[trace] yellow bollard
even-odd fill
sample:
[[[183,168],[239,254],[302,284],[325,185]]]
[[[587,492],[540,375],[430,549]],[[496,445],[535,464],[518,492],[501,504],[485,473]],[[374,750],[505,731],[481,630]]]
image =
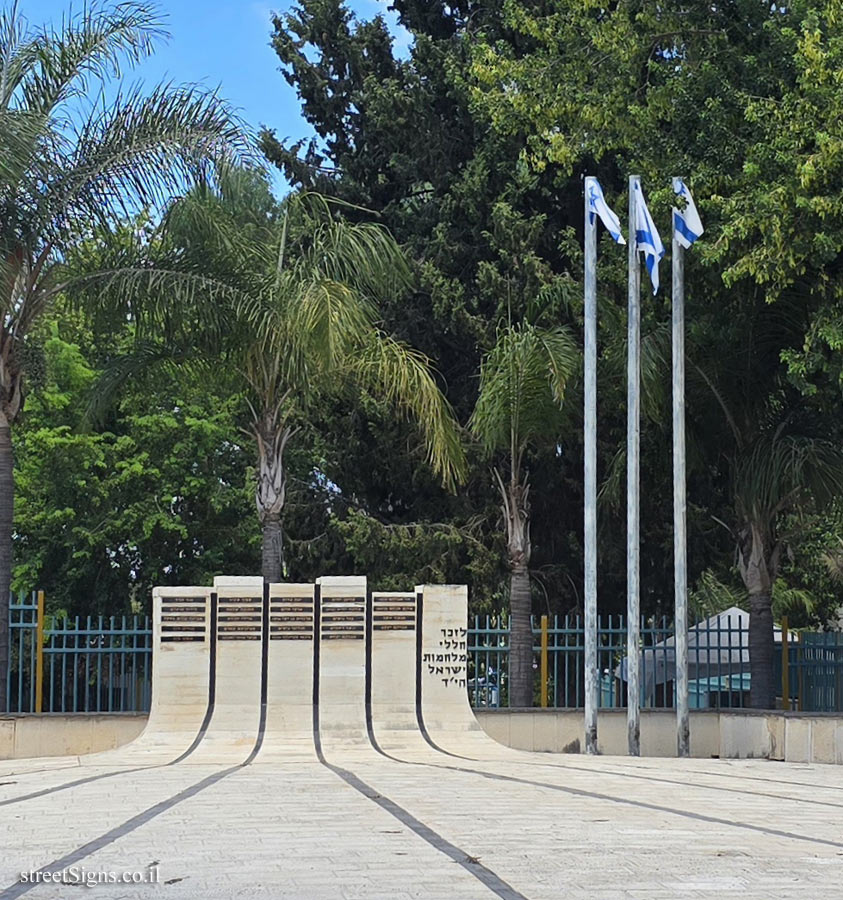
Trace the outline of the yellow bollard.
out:
[[[789,711],[790,707],[789,666],[788,632],[788,621],[787,616],[782,616],[781,623],[782,651],[782,709]]]
[[[541,707],[545,709],[548,705],[548,616],[544,614],[541,618],[541,662],[540,666],[541,676]]]
[[[36,641],[36,663],[35,696],[35,713],[41,713],[43,704],[43,670],[44,652],[43,648],[44,644],[44,605],[45,597],[43,589],[37,592],[37,618],[35,639]]]

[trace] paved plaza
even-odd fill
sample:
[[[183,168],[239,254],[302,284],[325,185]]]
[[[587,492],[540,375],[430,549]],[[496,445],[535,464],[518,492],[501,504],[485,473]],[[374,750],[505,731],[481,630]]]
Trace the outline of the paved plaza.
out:
[[[18,897],[201,898],[209,897],[328,898],[601,898],[826,898],[843,897],[843,785],[837,768],[756,761],[638,759],[519,754],[524,762],[491,763],[444,757],[437,763],[408,763],[358,751],[351,759],[288,765],[211,766],[183,764],[140,769],[56,767],[49,760],[0,764],[0,879],[2,900]],[[43,869],[98,873],[141,872],[157,865],[158,885],[98,885],[91,888],[19,882],[21,872]]]
[[[465,644],[466,590],[455,586],[426,586],[414,594],[367,595],[361,579],[334,579],[316,585],[237,585],[212,589],[163,589],[154,596],[156,660],[151,713],[143,734],[126,747],[87,756],[0,762],[0,900],[88,896],[111,898],[272,898],[276,900],[405,900],[412,897],[441,900],[588,898],[615,900],[745,897],[760,900],[843,898],[843,781],[838,767],[749,760],[680,760],[531,753],[503,747],[483,732],[467,702]],[[122,880],[85,887],[52,881],[55,872],[72,881]]]

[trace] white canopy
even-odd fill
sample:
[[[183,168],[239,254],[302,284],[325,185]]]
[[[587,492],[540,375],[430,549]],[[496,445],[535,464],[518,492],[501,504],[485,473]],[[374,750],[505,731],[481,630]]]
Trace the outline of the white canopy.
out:
[[[741,671],[749,671],[749,613],[734,606],[688,629],[688,679],[694,680],[730,674],[738,675]],[[640,657],[641,682],[644,697],[650,697],[653,693],[655,685],[675,681],[675,636],[641,650]],[[626,657],[614,670],[615,677],[628,681],[628,661]],[[775,626],[774,637],[777,642],[781,642],[781,629]]]

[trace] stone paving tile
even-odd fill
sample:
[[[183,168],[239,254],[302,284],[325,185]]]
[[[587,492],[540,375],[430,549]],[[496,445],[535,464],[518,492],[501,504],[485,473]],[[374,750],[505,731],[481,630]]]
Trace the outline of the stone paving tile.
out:
[[[135,815],[206,777],[215,770],[202,767],[164,767],[86,783],[69,789],[0,807],[0,849],[0,884],[7,884],[22,870],[36,869],[82,845]],[[15,796],[21,796],[38,790],[38,786],[30,781],[22,791],[19,784]],[[79,770],[75,770],[69,781],[78,777]],[[89,770],[87,774],[97,774],[98,770]]]
[[[769,896],[784,888],[797,896],[843,896],[841,881],[802,863],[806,847],[833,862],[841,863],[842,848],[804,842],[741,827],[741,823],[801,833],[808,838],[836,839],[841,821],[828,817],[828,810],[810,806],[810,796],[803,793],[802,801],[784,804],[772,798],[748,798],[731,794],[714,795],[694,790],[693,779],[665,799],[664,786],[602,777],[598,782],[577,771],[562,773],[567,786],[603,795],[593,798],[560,794],[548,804],[546,792],[535,792],[522,784],[504,783],[495,792],[467,780],[460,796],[462,808],[483,808],[486,815],[506,823],[519,837],[496,842],[483,861],[512,883],[519,884],[527,874],[512,846],[533,845],[526,854],[531,864],[545,867],[549,854],[560,854],[559,841],[573,847],[565,868],[579,881],[578,874],[593,865],[593,896],[602,897],[606,891],[627,890],[634,881],[644,895],[657,887],[632,873],[660,872],[660,888],[669,895],[714,897],[738,893],[742,896]],[[360,771],[363,777],[426,820],[433,818],[444,835],[472,852],[478,836],[466,828],[461,812],[443,810],[434,797],[413,793],[411,782],[373,764]],[[588,848],[606,844],[606,825],[598,832],[588,820],[609,818],[611,830],[610,852],[588,853]],[[698,822],[690,830],[674,810],[722,818],[724,823]],[[605,796],[644,801],[657,808],[645,809],[605,800]],[[664,761],[665,769],[689,778],[677,761]],[[556,835],[533,825],[531,819],[554,823]],[[787,888],[794,866],[801,868],[799,884]],[[508,813],[504,809],[507,803],[518,810],[531,809],[531,816]],[[443,793],[448,791],[446,774],[439,772]],[[634,865],[617,865],[619,854]],[[507,772],[522,775],[522,770],[507,766]],[[768,771],[761,762],[750,771]],[[779,779],[787,779],[788,772],[778,769]]]
[[[711,900],[736,896],[756,900],[843,900],[843,817],[829,803],[843,805],[843,781],[838,768],[749,761],[553,758],[552,764],[473,763],[451,760],[443,768],[395,763],[373,755],[342,763],[369,786],[531,900]],[[81,892],[97,900],[162,897],[184,900],[245,897],[257,900],[408,900],[480,900],[497,895],[471,873],[472,862],[460,865],[321,765],[255,766],[236,771],[90,853],[76,863],[91,872],[141,870],[156,860],[164,886],[100,885]],[[0,900],[20,870],[45,864],[89,842],[216,771],[212,766],[175,766],[91,782],[0,809]],[[84,775],[66,770],[25,775],[11,790],[22,794]],[[79,896],[80,889],[42,884],[23,896],[46,900]],[[450,763],[519,778],[520,782],[502,781],[455,769]],[[567,789],[561,790],[524,783],[533,780]],[[800,835],[798,840],[770,830]]]

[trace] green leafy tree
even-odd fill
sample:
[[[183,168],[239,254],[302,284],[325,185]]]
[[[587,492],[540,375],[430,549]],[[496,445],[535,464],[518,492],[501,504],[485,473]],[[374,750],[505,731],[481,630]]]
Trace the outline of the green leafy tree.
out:
[[[749,600],[753,706],[772,706],[772,594],[788,542],[785,521],[822,504],[839,483],[839,432],[830,413],[840,402],[839,384],[833,385],[839,321],[835,283],[841,257],[838,142],[839,96],[833,85],[840,58],[842,25],[836,3],[769,5],[741,1],[724,5],[665,3],[646,7],[551,3],[540,8],[505,3],[501,14],[513,33],[505,40],[481,26],[472,47],[473,100],[502,135],[522,137],[525,162],[538,171],[551,167],[570,172],[589,160],[608,171],[607,183],[634,170],[663,181],[673,172],[691,174],[708,228],[698,259],[689,258],[690,361],[701,390],[688,397],[689,427],[696,440],[696,464],[690,473],[692,496],[701,487],[706,513],[726,523]],[[666,214],[670,191],[666,185],[650,194],[658,215]]]
[[[536,173],[520,160],[521,142],[493,131],[473,107],[470,91],[468,30],[501,22],[498,3],[437,5],[399,0],[395,7],[414,40],[406,54],[395,53],[386,23],[379,17],[360,22],[345,3],[304,0],[274,20],[273,42],[285,77],[301,96],[303,114],[317,135],[312,142],[292,143],[265,132],[261,141],[266,154],[292,184],[373,209],[405,249],[415,272],[414,290],[397,302],[387,300],[380,305],[388,329],[435,359],[449,398],[462,422],[469,418],[477,400],[477,374],[483,354],[495,343],[497,324],[503,319],[520,320],[538,299],[565,321],[576,321],[580,301],[576,281],[580,253],[572,226],[580,220],[579,179],[559,179],[554,172]],[[406,473],[401,457],[389,450],[396,432],[365,424],[362,412],[354,418],[371,434],[358,455],[330,447],[335,483],[353,488],[359,509],[393,533],[402,528],[422,561],[431,529],[444,524],[462,539],[461,553],[452,555],[446,580],[471,582],[471,609],[500,612],[499,600],[507,594],[508,572],[488,564],[494,546],[496,507],[488,501],[486,462],[470,454],[467,485],[453,497]],[[547,487],[533,497],[534,574],[547,589],[548,603],[559,612],[573,611],[579,602],[576,584],[581,568],[581,514],[577,512],[579,440],[573,431],[562,463],[552,454],[536,454],[530,463],[534,479]],[[572,501],[561,509],[554,499],[562,491]],[[366,540],[370,530],[362,526],[356,546]]]
[[[741,462],[722,406],[693,364],[725,391],[737,367],[737,347],[755,347],[743,365],[755,365],[759,324],[771,342],[749,396],[731,397],[750,417],[740,424],[742,447],[754,446],[784,406],[793,411],[809,396],[804,415],[787,420],[784,434],[839,443],[841,316],[839,296],[839,84],[841,22],[836,2],[692,4],[519,3],[515,2],[432,4],[418,0],[396,0],[395,9],[414,39],[405,58],[392,53],[383,21],[359,22],[338,0],[303,0],[274,22],[273,42],[285,76],[301,95],[304,115],[317,133],[312,143],[291,144],[264,133],[263,150],[292,182],[374,208],[416,261],[419,290],[400,308],[383,307],[396,332],[437,358],[457,412],[467,417],[477,398],[472,374],[509,309],[518,322],[538,294],[553,296],[558,321],[576,321],[579,311],[581,173],[598,174],[609,196],[623,196],[629,172],[642,173],[657,222],[669,222],[670,173],[689,175],[708,233],[687,260],[688,327],[717,337],[689,343],[689,560],[692,577],[712,566],[719,572],[733,565],[739,525],[736,474]],[[532,461],[533,501],[533,557],[557,608],[575,608],[582,573],[580,446],[573,436],[561,461],[536,453]],[[622,255],[601,256],[598,468],[608,497],[621,472],[625,424],[623,383],[625,280]],[[662,416],[649,416],[642,430],[642,470],[648,480],[642,498],[642,606],[667,613],[672,595],[669,439]],[[620,508],[604,503],[599,520],[601,606],[607,612],[624,592],[625,560]],[[786,527],[820,501],[806,488],[790,496],[774,530],[797,561],[786,566],[794,585],[822,593],[822,583]],[[662,297],[643,305],[645,341],[658,342],[670,315]],[[471,493],[457,505],[439,503],[432,520],[468,522],[484,508]],[[562,510],[552,501],[562,489],[571,500]],[[797,327],[770,327],[789,316]],[[670,382],[662,371],[660,388],[665,397]],[[474,465],[468,484],[482,481]]]
[[[213,158],[244,147],[238,124],[216,96],[198,89],[161,85],[146,93],[133,88],[103,102],[103,89],[111,79],[149,55],[162,28],[154,7],[141,2],[125,2],[112,6],[96,3],[85,6],[78,15],[68,15],[57,28],[32,26],[21,17],[16,2],[0,14],[0,306],[0,598],[6,598],[10,584],[14,485],[11,430],[24,404],[28,334],[66,285],[63,259],[96,229],[107,229],[135,204],[153,205],[197,178],[211,174]],[[8,654],[7,604],[0,599],[0,672],[5,670]],[[5,708],[5,680],[0,678],[0,709]]]
[[[773,589],[780,577],[788,548],[798,547],[797,523],[801,515],[826,507],[843,489],[843,458],[839,429],[831,430],[821,404],[803,395],[789,380],[781,358],[786,349],[798,346],[803,338],[803,305],[792,298],[781,298],[771,306],[758,296],[749,300],[737,299],[729,306],[730,318],[710,315],[694,324],[690,353],[689,389],[695,424],[692,431],[696,445],[715,466],[723,483],[725,504],[718,510],[734,543],[737,568],[747,593],[750,616],[749,637],[752,706],[771,709],[775,698],[773,678]]]
[[[510,574],[510,650],[509,654],[510,704],[518,708],[533,705],[533,638],[531,622],[532,607],[530,577],[531,542],[530,533],[530,483],[527,462],[528,449],[538,444],[558,444],[561,432],[563,400],[578,359],[578,351],[568,331],[562,328],[542,329],[529,324],[501,328],[495,345],[484,358],[481,369],[479,397],[469,425],[489,455],[503,457],[503,467],[493,467],[494,480],[500,496],[507,550],[507,561]]]
[[[30,395],[16,427],[17,445],[14,586],[24,589],[34,584],[45,589],[49,611],[63,610],[72,615],[116,615],[147,610],[154,585],[207,583],[216,573],[255,570],[260,553],[259,537],[251,515],[251,449],[236,427],[247,411],[241,397],[219,395],[207,381],[195,379],[187,370],[159,380],[153,393],[143,385],[129,385],[100,429],[85,428],[84,413],[100,374],[96,359],[108,358],[76,316],[57,310],[43,321],[30,338],[40,346],[43,365],[37,382],[30,367]]]

